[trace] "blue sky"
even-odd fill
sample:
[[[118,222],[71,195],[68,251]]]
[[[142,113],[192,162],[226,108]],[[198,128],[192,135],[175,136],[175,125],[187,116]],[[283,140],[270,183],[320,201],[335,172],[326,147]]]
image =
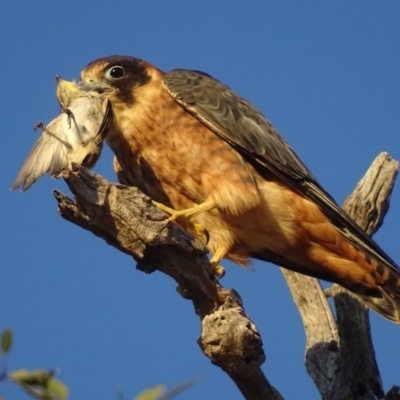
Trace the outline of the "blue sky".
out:
[[[400,160],[400,133],[398,121],[398,98],[400,91],[400,1],[340,0],[328,2],[304,1],[159,1],[145,2],[117,1],[5,1],[0,14],[0,66],[2,141],[0,163],[0,189],[2,205],[0,255],[0,328],[10,327],[15,333],[15,345],[9,360],[10,368],[60,368],[60,377],[71,389],[71,399],[116,399],[116,389],[121,387],[127,400],[144,388],[162,383],[172,386],[188,379],[199,378],[202,382],[178,398],[183,399],[241,399],[232,382],[203,356],[196,343],[200,325],[191,305],[176,293],[174,282],[159,273],[148,275],[136,271],[134,262],[92,235],[60,219],[51,189],[67,190],[64,182],[45,177],[24,194],[8,190],[37,136],[32,127],[39,119],[47,123],[59,112],[55,97],[55,73],[67,79],[78,78],[80,70],[95,58],[115,54],[131,55],[145,59],[165,70],[179,67],[206,71],[224,82],[258,106],[287,140],[324,186],[341,203],[378,153],[384,150]],[[278,268],[269,264],[254,262],[256,272],[249,272],[226,262],[227,274],[222,283],[239,291],[243,297],[245,308],[262,333],[267,360],[263,367],[268,378],[287,399],[319,399],[318,394],[303,365],[305,337],[299,316]],[[399,365],[400,355],[400,328],[372,314],[372,329],[385,389],[400,382]],[[398,186],[393,193],[390,212],[375,240],[399,263],[400,192]],[[111,152],[107,149],[95,170],[114,181]],[[4,384],[0,391],[8,400],[28,398],[9,384]]]

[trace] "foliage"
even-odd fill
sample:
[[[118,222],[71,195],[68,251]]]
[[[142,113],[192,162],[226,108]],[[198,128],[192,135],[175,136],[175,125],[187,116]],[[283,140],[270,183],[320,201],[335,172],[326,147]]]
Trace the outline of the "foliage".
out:
[[[2,331],[1,338],[0,369],[0,383],[8,380],[17,384],[35,399],[42,400],[68,400],[69,388],[62,382],[54,377],[55,372],[38,369],[31,371],[24,369],[19,369],[9,373],[7,371],[7,356],[11,349],[13,342],[13,335],[11,330],[7,328]],[[162,385],[155,386],[154,388],[144,390],[133,400],[169,400],[181,393],[181,392],[194,385],[196,381],[187,381],[166,392],[166,387]],[[0,394],[0,399],[4,398]]]

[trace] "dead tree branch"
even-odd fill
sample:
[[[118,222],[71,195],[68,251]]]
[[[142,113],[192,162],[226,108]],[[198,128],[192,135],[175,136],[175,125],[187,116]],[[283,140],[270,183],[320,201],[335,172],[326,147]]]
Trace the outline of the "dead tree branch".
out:
[[[225,289],[212,278],[212,271],[203,245],[175,223],[167,223],[165,214],[153,206],[149,198],[136,188],[112,183],[80,166],[65,179],[75,198],[75,202],[56,190],[54,194],[58,202],[59,212],[63,218],[95,234],[119,250],[133,257],[137,263],[137,268],[147,273],[151,273],[158,270],[172,277],[179,285],[179,291],[187,298],[192,300],[195,310],[201,321],[201,336],[198,341],[203,352],[210,358],[211,362],[225,371],[236,384],[246,399],[253,400],[267,399],[276,400],[283,398],[270,384],[261,370],[261,366],[265,359],[261,338],[255,325],[245,313],[239,293],[232,289]]]
[[[307,337],[306,352],[306,368],[319,390],[323,399],[368,400],[385,397],[371,337],[368,311],[355,297],[338,285],[334,285],[325,292],[334,298],[337,319],[335,324],[333,315],[319,282],[315,279],[282,269],[295,301],[301,314]],[[374,161],[351,195],[346,199],[343,209],[370,235],[376,232],[382,224],[389,207],[389,201],[398,171],[398,162],[394,160],[386,153],[381,153]]]
[[[201,348],[213,363],[225,371],[236,384],[247,400],[282,399],[281,395],[270,384],[260,368],[265,359],[261,338],[255,325],[245,313],[239,294],[232,289],[226,289],[214,281],[204,246],[176,224],[167,222],[165,214],[153,206],[149,198],[136,188],[112,183],[78,166],[65,180],[75,197],[75,202],[59,192],[54,192],[61,216],[71,222],[95,234],[119,250],[133,257],[137,264],[137,268],[147,273],[158,270],[170,276],[178,283],[180,292],[185,297],[192,300],[195,310],[201,321],[201,336],[198,341]],[[338,317],[336,321],[318,281],[283,269],[286,278],[302,317],[307,336],[306,353],[306,366],[323,399],[369,400],[383,397],[384,395],[370,335],[368,313],[348,292],[334,288],[329,291],[334,298]],[[351,196],[346,201],[344,208],[370,235],[378,229],[388,208],[390,195],[397,173],[398,163],[383,152],[374,162]],[[394,400],[400,400],[398,388],[394,386],[384,398]]]

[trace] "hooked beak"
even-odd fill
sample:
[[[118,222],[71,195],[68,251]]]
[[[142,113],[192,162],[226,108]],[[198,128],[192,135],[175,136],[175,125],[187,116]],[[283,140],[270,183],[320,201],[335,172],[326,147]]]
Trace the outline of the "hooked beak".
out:
[[[113,92],[115,89],[91,77],[88,77],[78,83],[79,86],[81,90],[86,91],[95,91],[101,94],[109,92]]]

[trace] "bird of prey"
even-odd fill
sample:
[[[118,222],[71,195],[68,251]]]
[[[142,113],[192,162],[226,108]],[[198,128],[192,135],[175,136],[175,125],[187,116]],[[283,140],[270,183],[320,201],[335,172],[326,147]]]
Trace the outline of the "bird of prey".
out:
[[[400,323],[400,272],[397,266],[373,240],[366,235],[323,188],[291,148],[256,107],[210,75],[197,71],[178,69],[165,73],[149,63],[139,59],[125,56],[111,56],[92,61],[81,73],[81,84],[105,94],[112,105],[114,117],[111,130],[106,139],[115,154],[114,167],[121,182],[138,187],[164,208],[174,219],[193,222],[205,228],[209,234],[208,247],[212,255],[211,262],[216,269],[223,257],[246,267],[249,257],[269,261],[295,271],[340,284],[354,293],[367,305],[388,319]]]
[[[47,173],[56,178],[60,177],[65,172],[69,170],[72,162],[78,163],[88,168],[92,168],[100,156],[105,135],[108,131],[108,127],[112,119],[111,107],[107,99],[97,91],[84,90],[76,83],[66,81],[57,76],[57,98],[62,110],[61,114],[46,126],[40,123],[38,125],[43,131],[21,168],[16,179],[11,188],[12,191],[22,186],[22,191],[26,191],[40,177]]]

